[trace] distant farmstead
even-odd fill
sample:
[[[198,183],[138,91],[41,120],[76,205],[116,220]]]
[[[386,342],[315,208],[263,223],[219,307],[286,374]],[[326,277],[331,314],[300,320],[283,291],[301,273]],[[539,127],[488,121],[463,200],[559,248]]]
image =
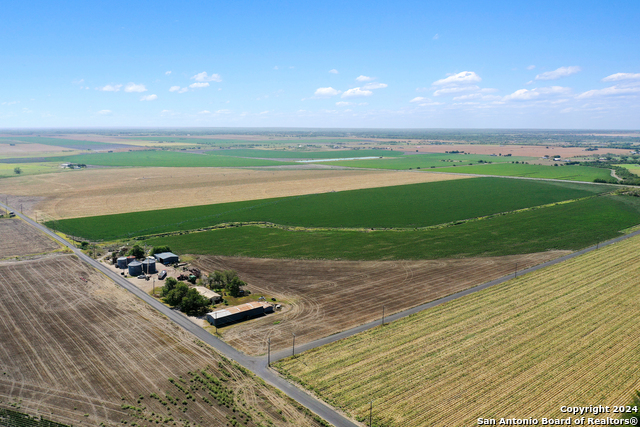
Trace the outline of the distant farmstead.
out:
[[[251,302],[237,306],[222,309],[211,312],[206,315],[207,320],[213,325],[217,327],[230,323],[245,320],[265,314],[273,312],[273,306],[265,302],[261,302]]]
[[[174,264],[179,262],[179,256],[171,252],[162,252],[164,253],[159,253],[154,255],[155,258],[161,263],[165,265]]]

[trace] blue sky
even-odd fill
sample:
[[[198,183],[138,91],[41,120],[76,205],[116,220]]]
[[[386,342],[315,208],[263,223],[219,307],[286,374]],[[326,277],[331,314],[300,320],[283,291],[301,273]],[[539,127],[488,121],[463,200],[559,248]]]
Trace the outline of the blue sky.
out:
[[[640,129],[640,4],[637,0],[608,2],[596,1],[472,1],[440,2],[412,1],[379,2],[233,1],[142,2],[134,1],[5,2],[0,19],[0,127],[129,127],[182,126],[492,128]]]

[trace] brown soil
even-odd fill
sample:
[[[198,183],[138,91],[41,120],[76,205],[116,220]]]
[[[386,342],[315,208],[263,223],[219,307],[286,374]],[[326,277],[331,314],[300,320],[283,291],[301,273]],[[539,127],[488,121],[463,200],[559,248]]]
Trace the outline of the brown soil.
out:
[[[36,230],[20,219],[13,218],[11,219],[0,219],[0,259],[10,257],[15,257],[42,253],[52,251],[61,247],[53,240]]]
[[[495,145],[490,145],[452,144],[450,145],[413,145],[398,147],[394,147],[395,150],[405,151],[411,153],[426,153],[444,153],[447,151],[464,151],[465,153],[491,155],[492,154],[501,155],[511,154],[515,156],[542,157],[546,155],[566,158],[578,156],[590,156],[607,153],[620,154],[628,154],[630,150],[620,149],[604,149],[595,152],[591,151],[587,151],[582,147],[563,147],[550,145],[548,149],[543,146],[517,145],[507,145],[503,146]]]
[[[63,153],[69,153],[75,151],[68,148],[32,143],[15,143],[15,146],[11,146],[10,143],[0,143],[0,157],[29,157],[39,153],[50,155],[48,154]]]
[[[78,171],[72,174],[55,174],[24,176],[3,181],[3,192],[13,197],[42,197],[43,201],[30,210],[23,208],[24,212],[34,216],[36,211],[40,217],[68,218],[139,211],[288,196],[435,181],[468,178],[456,175],[390,171],[348,170],[260,170],[204,168],[125,168],[121,169],[94,169]]]
[[[190,389],[190,372],[207,369],[210,375],[222,379],[224,387],[232,391],[238,407],[252,416],[249,426],[263,425],[312,426],[317,424],[269,387],[260,383],[206,346],[199,346],[191,336],[130,294],[82,263],[74,255],[51,255],[26,261],[0,262],[0,405],[16,405],[20,411],[76,426],[105,424],[114,426],[124,420],[129,424],[150,425],[168,417],[187,420],[193,425],[210,426],[227,425],[228,419],[241,413],[220,404],[202,387],[189,390],[194,396],[194,402],[168,380],[175,377],[177,383],[184,377],[183,388]],[[177,403],[164,405],[157,399],[151,397],[152,392],[167,402],[166,392],[177,399]],[[122,405],[131,405],[141,410],[123,408]]]
[[[266,352],[267,339],[271,337],[271,350],[277,350],[292,347],[292,333],[296,334],[296,344],[301,344],[381,318],[383,304],[387,315],[407,309],[492,280],[514,272],[516,262],[519,269],[524,269],[563,255],[570,251],[550,251],[534,254],[500,257],[412,261],[384,261],[380,262],[279,260],[229,257],[200,257],[193,263],[204,271],[211,272],[215,270],[235,269],[253,293],[267,295],[293,302],[281,312],[223,328],[222,333],[225,340],[235,347],[251,354],[261,354]]]

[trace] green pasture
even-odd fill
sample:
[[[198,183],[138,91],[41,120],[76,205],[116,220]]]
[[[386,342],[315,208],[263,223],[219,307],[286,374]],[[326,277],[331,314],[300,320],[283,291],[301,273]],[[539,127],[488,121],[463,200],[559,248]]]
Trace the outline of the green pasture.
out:
[[[108,144],[99,142],[56,138],[42,137],[31,137],[14,136],[10,137],[0,137],[0,141],[4,142],[15,141],[48,145],[68,148],[73,149],[77,149],[80,147],[87,147],[99,149],[113,144]]]
[[[619,231],[640,223],[640,199],[628,196],[603,196],[479,220],[439,229],[411,231],[379,231],[367,232],[345,231],[289,231],[276,228],[263,228],[255,226],[247,226],[150,239],[145,242],[151,246],[168,245],[177,253],[274,258],[364,260],[431,259],[476,256],[499,256],[538,252],[555,249],[577,250],[620,235]]]
[[[602,179],[607,180],[611,178],[610,171],[607,169],[576,165],[564,166],[552,166],[524,164],[501,163],[503,164],[494,164],[470,166],[459,166],[436,170],[440,172],[448,172],[487,175],[540,178],[592,182],[596,179]]]
[[[73,156],[68,156],[56,158],[59,161],[64,161],[76,163],[82,163],[90,165],[113,166],[148,167],[240,167],[263,166],[277,166],[290,164],[294,164],[269,160],[253,159],[247,159],[224,156],[205,155],[172,151],[150,151],[135,151],[106,153],[84,154]]]
[[[396,157],[404,155],[399,151],[384,150],[374,149],[350,150],[326,151],[282,150],[247,149],[226,149],[222,150],[217,150],[209,152],[208,154],[223,155],[227,156],[259,158],[279,158],[302,159],[331,159],[361,157]]]
[[[430,226],[589,196],[611,190],[607,186],[574,184],[498,178],[474,178],[458,180],[435,182],[289,197],[189,207],[62,220],[55,224],[56,228],[68,234],[94,240],[110,240],[161,233],[196,229],[231,222],[269,222],[281,225],[315,228],[413,228]]]
[[[487,155],[465,154],[431,153],[426,154],[417,154],[403,155],[401,157],[386,159],[344,160],[340,161],[321,163],[323,164],[339,166],[362,168],[387,169],[400,170],[437,168],[455,165],[462,165],[477,164],[481,160],[484,162],[498,162],[527,161],[534,158],[528,157],[496,157]],[[393,151],[384,150],[380,150],[387,152],[386,157]]]
[[[60,163],[50,162],[38,162],[36,163],[0,163],[0,178],[17,177],[27,175],[34,175],[47,173],[68,172],[73,172],[72,170],[60,168]],[[19,175],[15,173],[16,166],[20,168],[21,172]]]
[[[628,170],[632,173],[640,176],[640,165],[636,164],[616,164],[618,165],[613,165],[616,166],[625,168]]]

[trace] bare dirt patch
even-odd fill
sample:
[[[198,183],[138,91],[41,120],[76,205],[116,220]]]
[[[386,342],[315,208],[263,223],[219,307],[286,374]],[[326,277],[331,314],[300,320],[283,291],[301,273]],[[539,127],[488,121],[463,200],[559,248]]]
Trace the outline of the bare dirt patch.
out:
[[[292,344],[292,333],[296,334],[296,344],[301,344],[381,318],[383,304],[387,315],[422,304],[514,272],[517,263],[518,269],[524,269],[569,253],[569,251],[550,251],[544,253],[499,257],[392,262],[310,261],[223,257],[200,257],[193,263],[205,271],[233,269],[247,282],[252,293],[274,295],[293,302],[285,311],[224,328],[222,333],[225,340],[233,346],[250,354],[261,354],[267,351],[267,339],[271,338],[271,350],[290,348]]]
[[[17,142],[15,143],[0,143],[0,157],[26,157],[37,156],[41,154],[57,154],[55,153],[64,154],[75,154],[74,150],[70,150],[69,148],[33,143],[21,143]]]
[[[548,149],[544,146],[520,145],[507,145],[503,146],[497,145],[452,144],[450,145],[412,145],[395,148],[393,150],[400,150],[415,154],[417,149],[419,153],[444,153],[447,151],[464,151],[465,153],[491,155],[491,154],[502,155],[510,154],[514,156],[541,157],[546,155],[551,156],[558,156],[564,158],[580,156],[593,156],[599,153],[628,154],[630,150],[620,149],[602,149],[596,152],[590,151],[585,151],[585,147],[565,147],[550,145]]]
[[[10,257],[14,257],[49,252],[60,248],[60,245],[45,235],[39,232],[20,219],[13,218],[11,219],[0,219],[0,259]]]
[[[0,262],[0,400],[3,405],[17,403],[21,411],[74,425],[120,424],[122,420],[140,425],[162,424],[183,419],[194,425],[210,426],[226,425],[234,415],[240,422],[249,413],[253,419],[246,424],[255,427],[258,423],[288,426],[312,426],[317,424],[268,387],[262,384],[207,347],[198,345],[191,336],[130,294],[82,263],[74,255],[54,255],[29,261]],[[203,380],[203,369],[223,386],[208,382],[212,386],[232,396],[228,406],[219,403],[202,383],[190,380],[196,371]]]
[[[55,218],[69,218],[229,202],[309,194],[454,179],[463,179],[468,177],[451,174],[436,174],[401,171],[339,170],[260,170],[204,168],[123,168],[119,169],[100,169],[76,171],[72,174],[39,175],[14,178],[3,182],[3,193],[15,196],[44,197],[43,201],[24,213],[44,215]]]

